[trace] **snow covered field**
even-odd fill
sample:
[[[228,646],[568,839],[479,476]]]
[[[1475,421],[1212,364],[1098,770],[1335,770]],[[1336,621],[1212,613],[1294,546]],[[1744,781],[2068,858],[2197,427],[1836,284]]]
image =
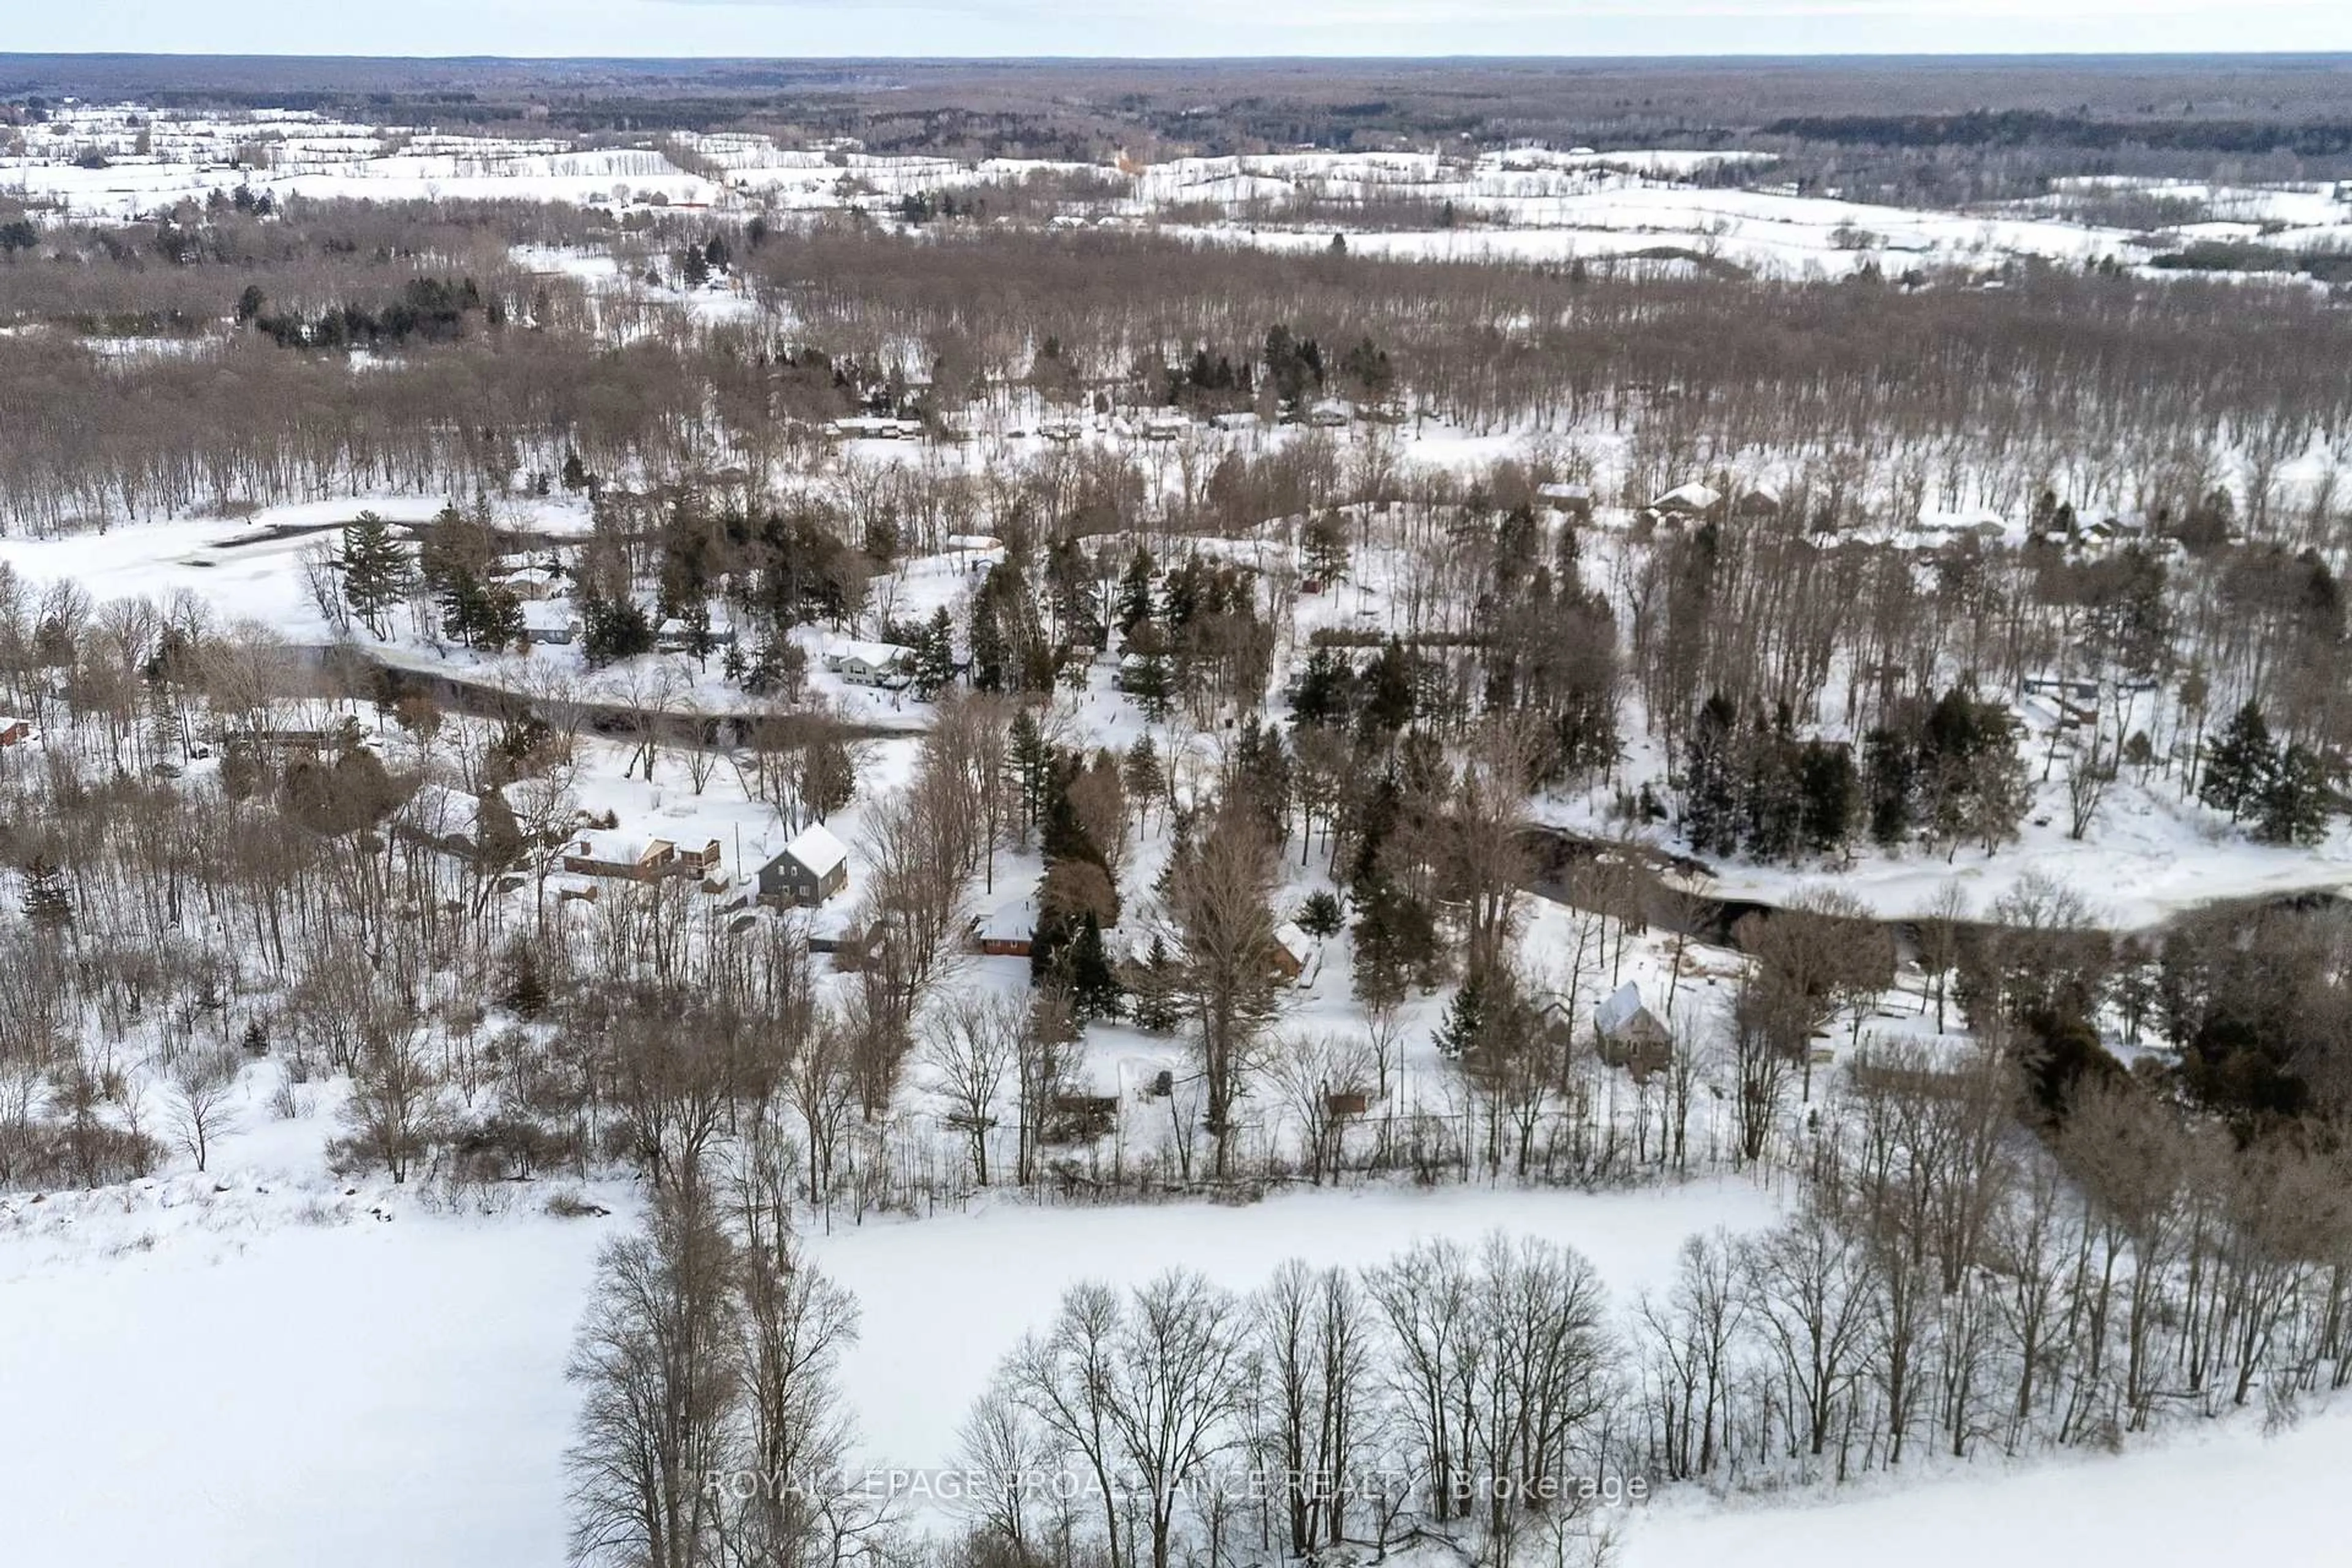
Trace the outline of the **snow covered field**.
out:
[[[358,1567],[533,1568],[562,1562],[562,1464],[574,1404],[562,1371],[600,1245],[628,1222],[625,1194],[607,1218],[554,1219],[525,1210],[488,1217],[421,1212],[409,1194],[372,1187],[352,1200],[316,1179],[243,1166],[235,1137],[214,1163],[230,1194],[194,1176],[58,1201],[78,1211],[63,1224],[35,1218],[23,1198],[0,1210],[0,1377],[12,1419],[0,1426],[0,1508],[19,1561],[297,1568],[329,1561]],[[860,1299],[864,1338],[845,1364],[844,1391],[860,1423],[858,1458],[881,1468],[952,1465],[956,1429],[1000,1359],[1081,1278],[1134,1284],[1178,1264],[1248,1290],[1292,1256],[1319,1266],[1376,1263],[1428,1235],[1473,1238],[1496,1226],[1563,1240],[1588,1253],[1623,1299],[1664,1281],[1686,1232],[1769,1223],[1775,1201],[1752,1186],[1730,1184],[1603,1195],[1477,1190],[1297,1193],[1248,1207],[1050,1208],[1011,1203],[921,1221],[880,1221],[815,1238],[815,1259]],[[264,1147],[285,1129],[261,1125]]]
[[[1986,1470],[1839,1496],[1834,1505],[1791,1503],[1766,1506],[1660,1505],[1626,1532],[1623,1568],[1693,1568],[1734,1562],[1745,1568],[2079,1568],[2089,1563],[2161,1568],[2235,1563],[2314,1568],[2342,1561],[2342,1488],[2352,1461],[2352,1411],[2338,1407],[2270,1438],[2249,1421],[2117,1457],[2060,1457],[2006,1473]]]
[[[389,1224],[365,1216],[320,1227],[297,1224],[247,1238],[182,1239],[19,1273],[14,1245],[0,1244],[0,1373],[10,1420],[0,1426],[0,1507],[12,1562],[297,1568],[304,1563],[551,1565],[562,1562],[562,1451],[572,1408],[562,1371],[602,1232],[585,1224],[475,1222],[405,1216]]]
[[[0,1228],[0,1377],[12,1419],[0,1426],[0,1503],[14,1561],[102,1564],[176,1562],[197,1567],[553,1568],[563,1561],[562,1452],[573,1406],[562,1370],[599,1246],[627,1216],[562,1221],[522,1211],[488,1217],[425,1213],[388,1192],[215,1195],[192,1177],[166,1210],[149,1194],[91,1194],[64,1237],[14,1234],[23,1201]],[[1010,1204],[925,1220],[877,1222],[816,1239],[817,1261],[859,1297],[865,1336],[843,1369],[864,1460],[885,1468],[952,1463],[955,1428],[1001,1355],[1080,1277],[1133,1283],[1179,1263],[1239,1289],[1255,1286],[1285,1258],[1350,1266],[1377,1261],[1427,1234],[1471,1237],[1496,1226],[1559,1238],[1592,1257],[1620,1304],[1663,1281],[1686,1231],[1765,1224],[1776,1205],[1755,1187],[1726,1184],[1604,1195],[1476,1190],[1294,1193],[1251,1207],[1043,1208]],[[1626,1521],[1626,1568],[1678,1568],[1728,1560],[1767,1568],[1868,1568],[1895,1558],[1921,1568],[2077,1568],[2084,1563],[2320,1564],[2352,1447],[2352,1413],[2336,1409],[2271,1438],[2251,1418],[2118,1457],[2063,1457],[2007,1472],[1987,1466],[1816,1500],[1729,1504],[1673,1494]]]
[[[125,220],[241,187],[282,197],[425,200],[527,199],[624,210],[651,207],[810,214],[855,209],[891,218],[907,196],[1060,181],[1077,194],[1061,201],[1055,222],[1127,226],[1158,224],[1222,243],[1305,249],[1345,231],[1361,254],[1532,262],[1674,249],[1779,276],[1842,275],[1860,266],[1996,265],[2009,257],[2142,263],[2195,232],[2153,237],[2075,217],[2080,195],[2132,183],[2073,181],[2042,201],[1979,211],[1924,211],[1852,202],[1836,192],[1763,185],[1774,160],[1759,153],[1517,148],[1456,158],[1424,153],[1286,153],[1239,157],[1180,157],[1145,167],[1025,159],[877,155],[845,147],[793,147],[752,132],[694,135],[635,148],[582,148],[557,138],[524,141],[332,121],[292,110],[236,120],[86,104],[59,112],[16,156],[0,158],[0,191],[70,216]],[[2352,206],[2316,186],[2214,186],[2143,181],[2149,195],[2211,212],[2270,243],[2303,248],[2352,243]],[[1419,229],[1349,220],[1349,207],[1400,202],[1451,211],[1448,226]],[[1755,176],[1750,189],[1700,182],[1699,175],[1745,168]]]

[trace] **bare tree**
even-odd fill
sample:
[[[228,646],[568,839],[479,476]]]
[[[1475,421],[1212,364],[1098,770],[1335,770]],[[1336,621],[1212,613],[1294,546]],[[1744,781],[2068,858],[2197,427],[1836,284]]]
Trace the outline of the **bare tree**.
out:
[[[192,1043],[184,1045],[167,1072],[170,1124],[175,1135],[200,1172],[205,1171],[211,1142],[237,1125],[234,1105],[239,1067],[233,1050],[200,1047]]]
[[[1113,1568],[1129,1568],[1132,1559],[1124,1542],[1122,1511],[1131,1507],[1149,1533],[1150,1568],[1167,1568],[1173,1555],[1177,1509],[1205,1467],[1240,1440],[1239,1421],[1249,1397],[1247,1324],[1237,1301],[1197,1274],[1172,1270],[1139,1288],[1126,1300],[1100,1284],[1073,1287],[1052,1329],[1024,1342],[1006,1362],[1005,1384],[1013,1397],[1086,1465],[1102,1492],[1108,1557]]]
[[[1181,950],[1179,984],[1192,1018],[1208,1095],[1207,1127],[1214,1141],[1216,1175],[1229,1175],[1236,1103],[1243,1093],[1260,1034],[1276,1009],[1271,965],[1276,929],[1270,900],[1275,874],[1274,849],[1246,809],[1230,806],[1220,812],[1208,833],[1171,870],[1164,905]]]
[[[738,1265],[734,1247],[704,1205],[700,1183],[665,1188],[642,1230],[608,1244],[566,1374],[582,1392],[574,1444],[566,1458],[572,1517],[570,1556],[574,1563],[634,1568],[698,1568],[721,1563],[725,1502],[729,1454],[745,1366],[729,1308],[730,1275]]]
[[[439,1137],[443,1127],[443,1087],[438,1074],[424,1052],[424,1030],[415,1020],[388,1016],[369,1020],[363,1028],[361,1049],[352,1069],[352,1088],[341,1116],[348,1135],[341,1148],[347,1155],[383,1167],[395,1184],[402,1184]]]
[[[1298,1125],[1312,1182],[1319,1186],[1328,1173],[1337,1180],[1341,1163],[1341,1143],[1347,1121],[1357,1114],[1353,1102],[1369,1095],[1372,1072],[1370,1054],[1362,1041],[1328,1033],[1288,1035],[1276,1038],[1269,1054],[1269,1075]]]
[[[931,1013],[924,1030],[926,1060],[937,1076],[937,1091],[949,1106],[948,1121],[961,1128],[969,1139],[974,1182],[985,1187],[990,1180],[988,1148],[998,1100],[1019,1056],[1030,1010],[1017,998],[1002,994],[967,993],[949,997]]]

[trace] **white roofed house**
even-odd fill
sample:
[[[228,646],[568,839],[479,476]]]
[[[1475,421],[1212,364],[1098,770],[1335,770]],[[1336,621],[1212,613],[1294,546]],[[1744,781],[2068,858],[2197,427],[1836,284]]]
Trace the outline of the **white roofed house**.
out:
[[[1594,1023],[1601,1058],[1609,1065],[1628,1069],[1638,1079],[1664,1068],[1672,1060],[1673,1044],[1670,1030],[1646,1007],[1638,983],[1627,982],[1595,1009]]]
[[[566,599],[524,600],[521,605],[522,623],[528,641],[535,645],[567,646],[578,640],[583,631],[583,623],[574,605]]]
[[[1031,955],[1040,914],[1035,886],[1016,886],[1012,879],[1002,880],[997,894],[985,900],[971,918],[968,928],[971,945],[983,955],[1026,958]]]
[[[1538,499],[1573,520],[1588,520],[1592,516],[1594,499],[1591,486],[1586,483],[1560,481],[1538,486]]]
[[[1273,973],[1286,983],[1297,984],[1302,979],[1314,961],[1318,950],[1315,941],[1295,921],[1286,921],[1276,930],[1268,962]]]
[[[520,600],[527,602],[548,599],[556,593],[559,584],[559,574],[549,567],[538,565],[526,565],[506,572],[500,579],[504,585]]]
[[[814,908],[846,888],[848,851],[839,838],[822,824],[812,824],[797,834],[758,872],[759,896],[762,902],[785,907]]]
[[[1692,482],[1670,489],[1653,501],[1650,509],[1662,516],[1687,518],[1712,518],[1717,516],[1723,504],[1723,497],[1712,488],[1703,483]]]
[[[897,689],[910,684],[909,669],[913,661],[912,650],[899,645],[876,642],[850,641],[831,645],[822,658],[824,668],[839,676],[845,683]]]
[[[34,727],[29,720],[0,713],[0,747],[12,746],[29,740],[33,733]]]

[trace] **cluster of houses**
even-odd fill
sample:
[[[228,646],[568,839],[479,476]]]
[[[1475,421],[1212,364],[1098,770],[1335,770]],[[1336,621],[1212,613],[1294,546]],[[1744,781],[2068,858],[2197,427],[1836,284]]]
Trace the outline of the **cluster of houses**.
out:
[[[1204,429],[1225,435],[1249,435],[1265,430],[1274,422],[1253,410],[1224,411],[1199,418],[1180,409],[1160,408],[1133,416],[1111,415],[1097,424],[1084,417],[1059,416],[1039,420],[1034,434],[1050,444],[1071,445],[1082,439],[1090,428],[1098,427],[1114,437],[1131,437],[1150,443],[1172,443]],[[1344,430],[1362,421],[1401,423],[1404,416],[1396,408],[1363,408],[1346,399],[1334,397],[1317,400],[1297,410],[1295,422],[1318,429]]]
[[[1635,513],[1636,520],[1649,524],[1768,519],[1778,516],[1783,508],[1780,493],[1769,486],[1753,485],[1727,494],[1705,482],[1692,481],[1664,491]],[[1537,499],[1573,522],[1587,523],[1594,521],[1597,498],[1593,487],[1586,481],[1554,481],[1538,486]]]
[[[763,862],[747,882],[738,882],[725,872],[721,844],[717,838],[683,842],[671,837],[624,829],[608,816],[600,822],[583,813],[552,854],[553,868],[572,884],[559,887],[560,896],[593,901],[601,882],[654,883],[675,878],[694,879],[705,892],[772,908],[818,909],[847,889],[849,852],[839,837],[821,823],[805,826]],[[421,784],[393,818],[392,830],[397,836],[461,859],[474,860],[513,854],[520,834],[509,815],[494,813],[491,800],[438,782]],[[503,854],[495,840],[501,831],[514,837]]]
[[[868,415],[845,417],[831,421],[826,432],[835,439],[912,440],[920,438],[926,430],[921,421]]]
[[[1705,483],[1696,481],[1673,488],[1654,500],[1641,515],[1649,521],[1718,521],[1729,519],[1761,520],[1778,516],[1782,509],[1779,492],[1768,486],[1752,486],[1728,494]]]

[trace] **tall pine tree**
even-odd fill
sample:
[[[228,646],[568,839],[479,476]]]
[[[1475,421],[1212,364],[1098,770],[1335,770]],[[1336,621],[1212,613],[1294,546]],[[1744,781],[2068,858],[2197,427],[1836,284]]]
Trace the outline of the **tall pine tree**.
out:
[[[386,637],[390,615],[407,596],[412,572],[407,553],[394,537],[389,525],[373,511],[362,511],[342,530],[339,564],[344,598],[352,614],[381,641]]]
[[[2204,804],[2229,813],[2234,821],[2249,809],[2256,807],[2278,764],[2278,752],[2259,704],[2249,700],[2210,747],[2200,794]]]

